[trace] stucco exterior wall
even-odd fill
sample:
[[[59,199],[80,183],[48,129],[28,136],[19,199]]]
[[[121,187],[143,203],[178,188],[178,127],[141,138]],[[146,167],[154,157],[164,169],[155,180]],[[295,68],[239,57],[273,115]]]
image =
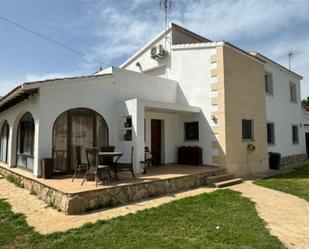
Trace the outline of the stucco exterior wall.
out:
[[[130,146],[135,146],[134,159],[136,170],[140,171],[137,165],[144,156],[144,145],[150,146],[150,119],[159,119],[163,121],[164,138],[162,163],[177,162],[177,147],[183,145],[196,145],[203,148],[203,163],[208,164],[226,166],[231,173],[241,175],[268,170],[267,150],[279,152],[284,156],[305,154],[304,119],[300,104],[300,79],[270,63],[265,64],[223,42],[211,42],[199,43],[198,39],[176,30],[171,30],[159,36],[122,69],[110,68],[112,75],[94,78],[57,81],[40,85],[39,93],[5,111],[0,114],[0,124],[6,119],[10,126],[9,149],[9,166],[16,165],[16,137],[18,122],[22,115],[28,111],[33,115],[35,122],[35,165],[34,174],[39,175],[39,159],[51,156],[53,125],[58,116],[70,109],[82,107],[92,109],[105,118],[109,129],[109,143],[114,145],[125,154],[121,161],[129,161]],[[145,112],[143,100],[148,100],[179,105],[200,107],[201,112],[194,112],[183,114],[176,113]],[[128,115],[132,115],[133,131],[133,140],[129,142],[120,140],[120,118]],[[184,141],[184,124],[188,121],[199,121],[199,141]],[[254,119],[254,141],[242,141],[242,119]],[[161,43],[169,53],[165,59],[152,59],[150,53],[151,47]],[[274,96],[267,96],[265,92],[264,75],[265,70],[273,74]],[[267,121],[275,123],[275,145],[267,146]],[[290,103],[289,80],[297,85],[297,103]],[[299,145],[292,144],[292,124],[299,125]],[[247,144],[255,144],[256,150],[252,152],[247,151]],[[144,136],[144,124],[146,124],[146,140]]]
[[[171,28],[164,33],[164,32],[159,36],[152,41],[139,55],[122,68],[129,70],[139,72],[144,72],[155,76],[168,78],[171,70],[172,45],[183,44],[201,43],[201,38],[198,38],[195,36],[179,30],[172,25]],[[150,52],[151,48],[160,44],[161,44],[168,53],[167,57],[163,59],[155,59],[151,58]],[[138,62],[139,66],[136,66]]]
[[[41,86],[38,94],[20,103],[0,114],[0,120],[8,120],[10,126],[9,153],[12,157],[9,156],[9,165],[15,166],[16,160],[16,138],[17,128],[19,120],[24,113],[28,111],[33,115],[35,122],[35,130],[34,175],[40,175],[40,158],[51,157],[52,141],[52,132],[54,123],[58,116],[70,109],[82,107],[92,109],[101,115],[106,120],[109,130],[109,144],[119,145],[119,117],[124,113],[116,111],[115,104],[121,102],[134,98],[139,98],[170,103],[177,103],[177,82],[170,80],[157,78],[152,76],[128,71],[121,69],[113,69],[113,75],[101,77],[85,79],[64,80],[60,82],[51,82]],[[133,142],[121,147],[125,155],[130,155],[130,147],[135,144]],[[136,160],[142,160],[144,150],[142,148],[139,156],[135,156]],[[156,91],[152,91],[155,85]],[[122,160],[128,160],[125,156]]]
[[[216,125],[211,118],[213,105],[212,107],[211,99],[214,93],[212,92],[211,87],[213,80],[211,73],[211,69],[216,67],[216,64],[211,62],[211,56],[216,53],[216,48],[213,44],[207,47],[198,47],[195,49],[190,49],[183,45],[179,45],[173,46],[171,59],[173,63],[172,64],[171,70],[169,78],[177,80],[179,85],[178,92],[178,104],[185,105],[197,106],[201,108],[201,113],[193,117],[189,117],[189,120],[194,121],[199,121],[199,141],[189,142],[182,140],[181,145],[196,145],[203,148],[203,164],[213,164],[212,155],[218,153],[212,149],[212,142],[215,138],[212,129]],[[183,132],[183,122],[188,121],[185,116],[180,119],[180,125]]]
[[[9,125],[9,129],[8,152],[8,164],[11,168],[16,166],[17,141],[17,135],[19,122],[22,117],[25,113],[30,112],[33,117],[35,124],[35,136],[34,159],[34,170],[37,172],[39,169],[39,162],[38,158],[39,150],[39,133],[40,131],[39,126],[40,122],[39,113],[40,94],[34,94],[34,95],[25,100],[20,104],[18,104],[0,113],[0,124],[3,124],[4,121],[7,120]]]
[[[161,159],[164,164],[177,162],[177,146],[179,146],[181,137],[181,130],[179,130],[179,114],[171,114],[151,112],[145,112],[145,136],[146,134],[145,141],[145,146],[148,146],[151,150],[151,120],[154,119],[161,120],[161,131],[162,135],[161,140]]]
[[[264,67],[263,63],[257,61],[229,46],[224,46],[217,50],[218,55],[217,59],[217,63],[223,67],[217,68],[217,71],[213,71],[214,74],[223,75],[224,79],[224,95],[220,95],[217,100],[219,106],[224,103],[225,115],[225,150],[223,149],[225,153],[225,162],[228,171],[236,175],[243,175],[268,170],[267,148],[266,113],[264,82]],[[242,139],[242,119],[250,119],[254,121],[254,140],[246,141]],[[247,149],[248,144],[253,144],[256,150],[250,153]]]
[[[266,71],[272,74],[273,80],[273,96],[265,93],[266,99],[267,121],[275,124],[275,145],[268,145],[268,151],[273,152],[280,152],[284,156],[302,154],[306,153],[304,130],[304,126],[300,124],[304,123],[304,115],[301,106],[301,101],[300,82],[299,78],[271,63],[266,61],[265,68]],[[292,124],[298,125],[299,133],[299,144],[292,144]],[[290,101],[290,81],[296,84],[297,99],[297,103],[295,103]]]
[[[169,32],[169,33],[160,37],[156,40],[144,51],[136,58],[134,59],[126,66],[124,68],[131,71],[139,72],[143,72],[156,76],[166,77],[167,79],[169,68],[170,68],[171,46],[171,32]],[[156,59],[151,58],[151,54],[150,52],[151,48],[160,44],[166,49],[164,50],[168,51],[168,53],[167,57],[163,59],[159,59],[155,60]],[[138,62],[140,66],[136,66]]]

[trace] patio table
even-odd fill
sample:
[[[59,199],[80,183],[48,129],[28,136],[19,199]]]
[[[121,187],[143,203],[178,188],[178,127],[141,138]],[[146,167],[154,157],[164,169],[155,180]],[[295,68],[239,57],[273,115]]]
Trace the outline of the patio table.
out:
[[[117,170],[117,163],[119,160],[123,155],[123,153],[121,152],[99,152],[98,156],[101,157],[103,157],[103,163],[104,161],[104,157],[112,157],[114,162],[112,166],[114,171],[115,179],[118,180],[120,179],[118,179]]]

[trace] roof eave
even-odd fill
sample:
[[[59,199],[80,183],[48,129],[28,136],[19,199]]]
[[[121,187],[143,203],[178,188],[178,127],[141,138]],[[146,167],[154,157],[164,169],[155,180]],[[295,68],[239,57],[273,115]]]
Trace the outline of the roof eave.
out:
[[[240,52],[244,54],[250,58],[263,64],[267,63],[266,62],[266,61],[253,55],[250,53],[236,46],[231,43],[224,41],[224,45],[225,45],[233,49],[235,49]]]
[[[291,70],[285,67],[271,59],[265,56],[264,55],[257,52],[251,52],[249,53],[257,58],[261,57],[262,58],[265,60],[266,60],[274,64],[282,69],[283,69],[288,72],[299,78],[301,80],[303,80],[303,76],[302,76]]]
[[[38,92],[39,88],[43,86],[51,84],[55,82],[64,81],[64,82],[73,80],[82,79],[90,79],[104,77],[113,75],[111,74],[102,74],[100,75],[92,75],[86,76],[72,77],[60,78],[50,79],[38,81],[30,82],[26,82],[16,87],[0,99],[0,112],[1,112],[20,102],[34,93]],[[13,101],[12,105],[8,104]],[[20,101],[17,101],[19,97]]]
[[[25,84],[22,85],[20,85],[15,88],[10,92],[3,98],[0,101],[0,112],[6,110],[20,102],[26,99],[30,96],[38,91],[38,88],[34,88],[24,89]]]

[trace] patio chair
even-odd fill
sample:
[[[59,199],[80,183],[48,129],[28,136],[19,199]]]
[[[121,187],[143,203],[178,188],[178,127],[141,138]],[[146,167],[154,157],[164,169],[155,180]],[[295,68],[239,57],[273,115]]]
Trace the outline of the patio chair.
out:
[[[104,171],[105,173],[106,171],[109,181],[111,178],[110,167],[107,165],[99,165],[99,159],[98,155],[99,151],[99,148],[85,148],[88,165],[89,167],[81,184],[82,186],[84,183],[88,178],[88,177],[93,176],[95,177],[95,182],[97,187],[98,180]]]
[[[146,174],[147,172],[147,168],[149,168],[151,166],[153,157],[148,147],[145,147],[145,159],[144,161],[140,161],[140,164],[143,165],[143,174]]]
[[[133,158],[134,148],[132,145],[131,150],[131,156],[130,163],[117,163],[116,170],[117,168],[117,172],[131,172],[132,175],[134,179],[136,178],[134,173],[133,166]]]
[[[74,174],[72,178],[72,183],[76,177],[77,177],[80,172],[87,172],[88,168],[88,164],[86,163],[82,163],[81,154],[82,150],[80,149],[83,147],[79,146],[76,146],[75,150],[76,152],[76,168]]]
[[[67,150],[60,149],[56,149],[56,147],[54,146],[52,146],[52,157],[54,160],[54,173],[58,173],[65,172],[66,170],[67,154]]]

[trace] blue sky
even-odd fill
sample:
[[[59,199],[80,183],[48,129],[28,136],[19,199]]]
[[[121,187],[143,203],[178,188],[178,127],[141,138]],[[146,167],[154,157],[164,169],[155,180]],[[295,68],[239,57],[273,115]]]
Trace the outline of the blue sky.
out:
[[[11,20],[58,41],[83,52],[86,56],[81,56],[64,49],[8,24],[0,20],[0,95],[4,94],[13,87],[25,81],[66,76],[91,74],[98,70],[99,66],[105,67],[111,65],[117,66],[164,28],[163,12],[159,8],[159,0],[29,0],[0,0],[0,16]],[[170,20],[191,30],[214,40],[226,40],[248,51],[258,51],[286,66],[288,65],[288,54],[290,50],[295,51],[292,60],[292,69],[305,77],[302,83],[302,97],[309,96],[309,0],[283,0],[279,1],[269,0],[199,0],[174,0],[170,16]]]

